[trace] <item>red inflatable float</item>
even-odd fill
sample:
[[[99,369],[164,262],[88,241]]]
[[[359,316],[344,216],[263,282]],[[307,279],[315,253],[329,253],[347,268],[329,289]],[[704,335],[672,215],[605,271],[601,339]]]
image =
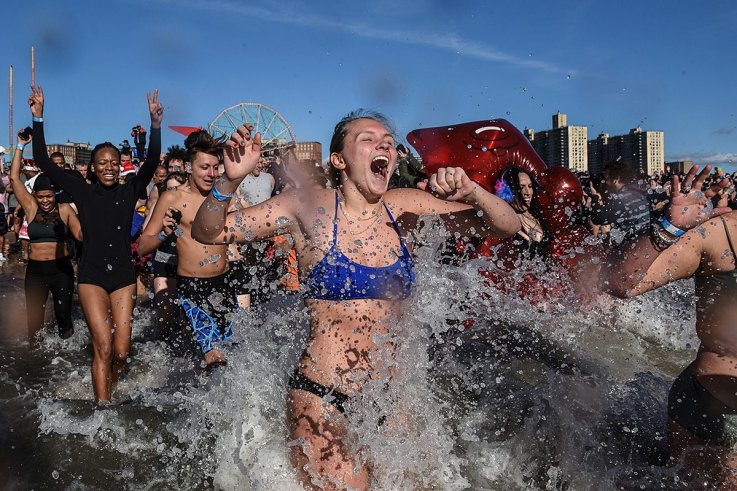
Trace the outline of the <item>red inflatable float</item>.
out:
[[[579,180],[569,169],[561,167],[548,167],[537,154],[526,137],[514,126],[504,119],[493,119],[447,126],[412,130],[407,136],[407,141],[416,149],[429,175],[442,167],[462,167],[470,178],[490,192],[494,192],[496,182],[507,169],[518,168],[527,173],[538,185],[537,193],[545,227],[551,235],[548,257],[562,265],[574,281],[585,256],[589,261],[593,255],[600,256],[601,252],[598,248],[587,245],[585,240],[590,234],[586,228],[572,220],[582,204],[583,192]],[[486,256],[495,255],[502,258],[502,267],[510,268],[516,258],[515,248],[509,246],[509,241],[486,238],[477,252]],[[537,297],[535,278],[528,278],[515,286],[521,293]],[[498,285],[503,282],[499,274],[486,271],[486,276]]]

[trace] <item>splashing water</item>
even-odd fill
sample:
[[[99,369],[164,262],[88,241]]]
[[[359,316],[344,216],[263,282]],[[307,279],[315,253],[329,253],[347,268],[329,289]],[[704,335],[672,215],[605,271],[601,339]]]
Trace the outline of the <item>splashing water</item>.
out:
[[[666,394],[671,381],[693,355],[697,340],[694,334],[693,283],[683,282],[625,303],[602,295],[595,305],[579,306],[573,297],[547,298],[533,305],[523,298],[484,285],[478,269],[491,267],[487,260],[473,260],[458,266],[441,264],[440,235],[431,227],[417,238],[417,285],[388,339],[376,339],[377,344],[394,343],[394,355],[358,395],[346,404],[346,416],[354,433],[349,444],[372,469],[372,489],[672,489],[685,486],[673,468],[664,467]],[[304,304],[293,296],[275,295],[269,303],[237,315],[232,342],[224,349],[229,365],[209,374],[199,368],[199,356],[155,339],[153,309],[140,307],[136,311],[130,370],[114,393],[114,404],[103,409],[93,406],[85,322],[77,315],[74,336],[66,341],[45,333],[34,352],[16,341],[0,344],[1,420],[13,421],[14,432],[2,431],[3,481],[22,487],[86,488],[105,485],[141,489],[300,489],[288,453],[290,444],[285,413],[288,379],[305,344],[308,329]],[[541,274],[552,286],[555,274],[540,263],[518,265],[512,283],[528,273]],[[178,341],[189,347],[191,333],[182,329]],[[475,319],[474,328],[462,329],[467,319]]]

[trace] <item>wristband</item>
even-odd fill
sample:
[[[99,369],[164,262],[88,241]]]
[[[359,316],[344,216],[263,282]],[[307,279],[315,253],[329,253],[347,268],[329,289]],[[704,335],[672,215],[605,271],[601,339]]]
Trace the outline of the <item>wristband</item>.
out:
[[[662,218],[660,223],[664,230],[676,237],[680,237],[685,234],[685,231],[675,226],[671,223],[665,218]]]
[[[229,193],[224,195],[220,193],[215,185],[213,185],[211,192],[212,192],[212,196],[218,201],[223,202],[229,201],[232,199],[233,193]]]
[[[44,121],[43,117],[33,117],[32,120],[34,122],[42,122]]]
[[[24,144],[20,143],[18,143],[16,147],[16,148],[22,152],[24,150],[25,146]]]
[[[680,237],[666,236],[662,233],[666,230],[658,223],[653,223],[651,229],[651,240],[656,249],[660,252],[668,248],[673,245],[678,241]]]
[[[159,241],[163,241],[166,239],[167,235],[162,229],[156,236]]]

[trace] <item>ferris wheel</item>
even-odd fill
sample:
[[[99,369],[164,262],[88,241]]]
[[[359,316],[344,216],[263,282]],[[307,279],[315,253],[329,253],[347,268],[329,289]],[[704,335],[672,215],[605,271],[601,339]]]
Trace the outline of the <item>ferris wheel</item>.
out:
[[[260,132],[262,136],[262,155],[273,155],[274,151],[289,148],[296,144],[296,137],[291,126],[279,112],[263,104],[249,102],[234,105],[221,111],[217,116],[208,126],[208,132],[215,138],[220,139],[228,136],[235,132],[238,126],[249,123],[254,126],[253,134]]]

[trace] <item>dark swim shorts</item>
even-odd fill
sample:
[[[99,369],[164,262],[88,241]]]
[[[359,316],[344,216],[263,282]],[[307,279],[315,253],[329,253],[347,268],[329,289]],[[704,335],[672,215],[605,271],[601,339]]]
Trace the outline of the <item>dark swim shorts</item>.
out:
[[[696,380],[692,363],[682,372],[674,382],[669,393],[668,402],[668,414],[670,418],[697,436],[710,443],[731,446],[737,443],[737,409],[731,408],[715,397]]]

